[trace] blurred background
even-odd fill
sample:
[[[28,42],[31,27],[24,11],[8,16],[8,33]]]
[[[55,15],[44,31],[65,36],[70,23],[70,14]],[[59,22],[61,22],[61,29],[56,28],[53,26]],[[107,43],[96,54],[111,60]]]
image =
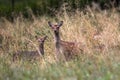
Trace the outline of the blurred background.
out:
[[[12,12],[16,13],[17,16],[20,13],[24,14],[25,18],[26,17],[28,16],[27,12],[29,8],[32,10],[35,15],[48,15],[50,16],[55,14],[54,12],[59,10],[63,4],[67,3],[66,7],[67,6],[69,5],[70,9],[69,11],[73,12],[74,11],[77,9],[83,9],[88,5],[92,7],[94,4],[98,4],[96,5],[99,6],[102,10],[107,9],[109,9],[113,7],[113,6],[115,7],[119,7],[120,3],[120,1],[118,0],[59,0],[61,1],[57,0],[0,0],[0,16],[10,17],[13,13]]]

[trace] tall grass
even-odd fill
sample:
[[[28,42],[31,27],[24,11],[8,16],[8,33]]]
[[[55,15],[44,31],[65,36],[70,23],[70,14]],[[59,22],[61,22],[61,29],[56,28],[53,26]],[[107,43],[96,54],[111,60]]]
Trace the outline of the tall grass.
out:
[[[19,80],[23,79],[28,80],[77,80],[119,80],[120,78],[120,57],[119,59],[120,53],[120,33],[119,29],[120,25],[119,20],[120,22],[120,17],[119,13],[114,10],[109,12],[110,11],[106,11],[96,12],[91,10],[93,9],[87,9],[85,13],[81,11],[77,11],[73,14],[68,14],[65,10],[62,14],[58,14],[56,15],[56,19],[52,18],[49,18],[45,16],[41,17],[36,17],[32,14],[31,13],[32,19],[32,21],[26,19],[21,16],[20,16],[16,18],[15,19],[13,23],[9,22],[7,19],[3,18],[0,21],[0,35],[1,39],[0,58],[0,79],[3,80],[7,80],[5,79],[12,80]],[[85,46],[85,53],[83,54],[79,54],[79,58],[66,62],[56,62],[55,57],[55,49],[53,36],[54,36],[47,23],[49,20],[54,23],[58,22],[55,20],[63,20],[64,22],[63,26],[60,29],[60,33],[62,40],[69,41],[73,41],[84,44]],[[35,35],[40,36],[48,35],[48,39],[45,43],[45,57],[37,61],[31,62],[23,60],[18,60],[15,62],[12,61],[12,55],[13,53],[18,51],[19,50],[36,50],[35,45],[34,47],[33,43],[37,45],[38,44],[35,39]],[[94,37],[95,32],[99,34],[98,38],[94,38]],[[102,50],[101,48],[95,46],[100,46],[101,44],[104,45]],[[28,41],[31,39],[32,43]]]

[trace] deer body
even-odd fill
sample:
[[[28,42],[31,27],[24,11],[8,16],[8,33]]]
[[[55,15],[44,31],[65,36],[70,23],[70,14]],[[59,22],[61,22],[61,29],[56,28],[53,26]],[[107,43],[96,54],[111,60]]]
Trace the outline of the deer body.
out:
[[[61,54],[63,54],[66,60],[68,60],[73,57],[74,54],[75,56],[77,52],[78,54],[78,50],[79,50],[77,46],[77,43],[73,42],[69,42],[61,40],[59,33],[59,29],[61,25],[62,27],[63,21],[62,21],[56,25],[52,25],[49,21],[48,23],[50,27],[51,27],[54,32],[55,45],[57,57],[58,56]]]
[[[44,41],[45,41],[47,36],[44,36],[46,37],[40,38],[35,37],[38,39],[39,45],[39,50],[37,51],[38,50],[34,51],[18,51],[18,52],[13,54],[13,61],[15,61],[18,57],[24,59],[32,60],[33,58],[33,60],[36,59],[40,57],[40,53],[43,57],[44,53]]]

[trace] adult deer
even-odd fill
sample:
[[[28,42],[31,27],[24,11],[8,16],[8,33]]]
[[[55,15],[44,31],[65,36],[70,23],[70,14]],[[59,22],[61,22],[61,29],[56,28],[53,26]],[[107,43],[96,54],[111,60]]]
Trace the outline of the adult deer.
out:
[[[79,51],[83,51],[83,49],[78,47],[78,43],[74,42],[70,42],[61,40],[59,32],[59,30],[63,23],[63,21],[58,22],[60,23],[54,24],[53,24],[49,21],[48,23],[54,33],[55,45],[57,58],[59,58],[60,55],[64,55],[62,56],[67,60],[68,60],[72,58],[77,55],[79,55],[77,54],[81,52]]]

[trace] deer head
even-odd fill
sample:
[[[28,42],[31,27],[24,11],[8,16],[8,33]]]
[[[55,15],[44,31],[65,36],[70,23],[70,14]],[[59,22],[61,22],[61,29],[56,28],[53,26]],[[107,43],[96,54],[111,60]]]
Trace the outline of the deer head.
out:
[[[44,43],[44,42],[47,38],[47,36],[41,37],[39,37],[35,36],[35,37],[38,41],[40,44]]]
[[[60,21],[60,22],[56,24],[52,24],[49,20],[48,22],[48,24],[52,29],[53,31],[58,32],[60,27],[62,26],[63,22],[64,21]]]

